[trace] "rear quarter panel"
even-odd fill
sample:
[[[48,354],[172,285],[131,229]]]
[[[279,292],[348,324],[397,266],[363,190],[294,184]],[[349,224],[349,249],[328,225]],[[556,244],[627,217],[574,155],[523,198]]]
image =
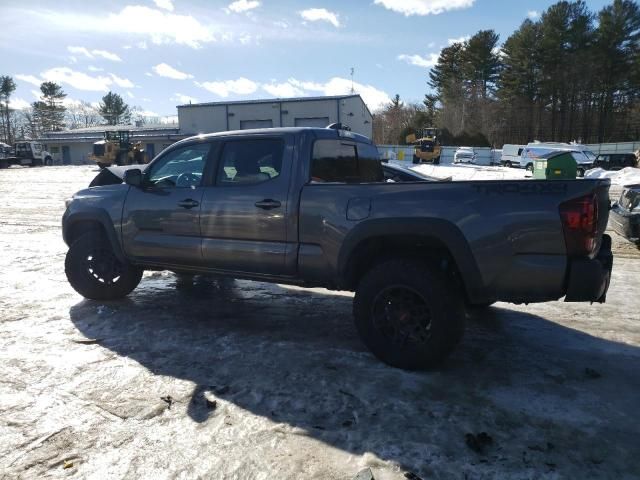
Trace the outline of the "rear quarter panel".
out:
[[[466,286],[485,296],[518,300],[525,294],[545,298],[562,296],[567,263],[564,238],[558,207],[563,201],[583,195],[603,186],[606,194],[607,182],[586,180],[564,181],[546,181],[527,180],[519,181],[445,182],[439,183],[399,183],[355,185],[323,184],[308,185],[303,188],[300,206],[300,260],[301,270],[308,266],[315,277],[323,273],[338,276],[345,253],[343,248],[354,231],[365,229],[367,224],[382,219],[403,219],[417,227],[425,220],[436,220],[448,223],[465,238],[479,273],[478,286]],[[360,206],[368,199],[371,203],[366,218],[348,219],[346,214],[349,201],[356,197]],[[538,294],[529,290],[539,287],[541,279],[549,286]]]

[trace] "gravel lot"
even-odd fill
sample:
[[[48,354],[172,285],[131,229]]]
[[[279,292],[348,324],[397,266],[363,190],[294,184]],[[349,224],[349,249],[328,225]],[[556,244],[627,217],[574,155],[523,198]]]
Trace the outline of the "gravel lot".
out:
[[[0,430],[0,478],[75,478],[350,479],[368,466],[377,479],[402,479],[410,471],[424,479],[547,478],[640,478],[640,297],[638,290],[640,259],[637,249],[616,236],[614,276],[606,305],[552,303],[524,306],[501,304],[470,320],[463,343],[443,368],[434,372],[408,373],[390,368],[375,360],[360,343],[351,322],[351,294],[239,281],[203,281],[189,290],[177,289],[171,273],[147,273],[138,289],[124,301],[103,303],[84,300],[68,286],[63,269],[65,249],[59,228],[64,199],[87,184],[96,172],[90,166],[0,169]],[[492,439],[476,453],[466,435],[486,432]]]

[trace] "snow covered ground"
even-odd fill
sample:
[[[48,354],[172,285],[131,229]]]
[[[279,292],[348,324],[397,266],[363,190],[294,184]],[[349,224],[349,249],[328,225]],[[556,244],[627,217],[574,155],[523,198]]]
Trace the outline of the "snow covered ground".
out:
[[[524,169],[519,169],[496,166],[485,166],[466,164],[434,165],[427,164],[411,165],[410,168],[426,175],[438,178],[446,178],[451,177],[454,181],[473,180],[496,180],[523,179],[531,174]]]
[[[424,479],[533,479],[640,478],[640,383],[639,258],[637,249],[616,250],[612,283],[606,305],[551,303],[523,306],[499,303],[482,314],[471,315],[463,342],[442,369],[416,374],[383,366],[360,344],[351,318],[351,294],[243,281],[204,281],[189,290],[177,290],[172,273],[148,272],[132,295],[119,302],[86,302],[68,286],[62,269],[66,250],[59,231],[65,198],[86,185],[97,172],[87,166],[0,169],[0,366],[0,476],[3,480],[44,478],[117,479],[351,480],[360,469],[371,468],[377,480],[402,480],[409,471]],[[466,435],[485,432],[492,441],[478,452],[470,448]]]
[[[622,186],[634,184],[640,184],[640,168],[628,167],[617,171],[609,171],[599,168],[588,170],[585,174],[585,178],[609,178],[613,185]]]

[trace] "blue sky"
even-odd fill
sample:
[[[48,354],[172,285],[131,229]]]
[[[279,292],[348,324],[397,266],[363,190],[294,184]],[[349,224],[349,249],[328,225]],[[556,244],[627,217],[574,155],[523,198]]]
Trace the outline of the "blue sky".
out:
[[[397,93],[406,101],[420,101],[427,91],[427,75],[441,48],[454,40],[471,35],[481,29],[495,29],[503,42],[527,16],[535,17],[555,2],[548,0],[347,0],[340,1],[300,0],[129,0],[103,2],[70,0],[48,1],[23,0],[11,3],[0,0],[0,18],[4,19],[0,37],[1,74],[12,75],[17,84],[12,104],[18,109],[35,101],[40,81],[51,80],[61,84],[68,95],[69,105],[78,100],[97,102],[109,89],[121,94],[129,104],[139,106],[150,115],[175,115],[175,106],[183,103],[278,97],[347,94],[351,88],[350,69],[354,68],[355,91],[362,95],[372,111],[377,109]],[[594,0],[586,2],[594,12],[611,2]]]

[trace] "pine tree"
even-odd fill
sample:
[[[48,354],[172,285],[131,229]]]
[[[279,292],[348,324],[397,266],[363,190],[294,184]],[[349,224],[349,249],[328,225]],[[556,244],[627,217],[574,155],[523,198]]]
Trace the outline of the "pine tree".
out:
[[[110,91],[103,97],[99,107],[99,114],[106,120],[108,125],[128,124],[130,121],[131,114],[129,106],[124,101],[122,97],[116,93]]]
[[[3,136],[7,143],[12,144],[9,110],[9,101],[12,94],[16,90],[16,85],[11,76],[0,76],[0,116],[2,119],[2,128]],[[4,106],[2,103],[4,100]]]
[[[40,88],[42,95],[40,99],[32,104],[34,118],[37,122],[43,131],[58,131],[63,129],[65,125],[64,121],[66,109],[62,102],[67,95],[63,91],[61,86],[53,82],[43,82]]]

